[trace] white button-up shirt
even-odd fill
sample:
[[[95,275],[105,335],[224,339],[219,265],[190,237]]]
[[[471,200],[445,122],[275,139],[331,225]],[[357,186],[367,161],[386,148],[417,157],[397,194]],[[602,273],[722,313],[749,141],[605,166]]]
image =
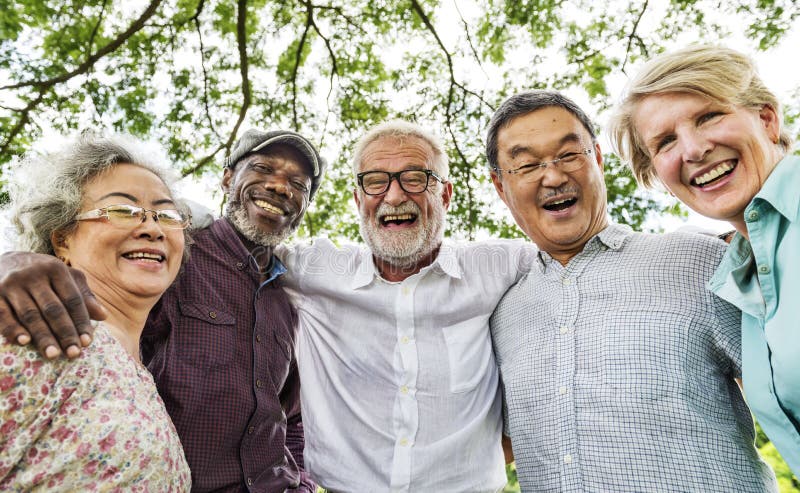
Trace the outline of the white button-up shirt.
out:
[[[501,490],[506,481],[501,444],[501,398],[488,325],[489,318],[502,295],[530,266],[534,256],[531,244],[521,241],[499,241],[452,245],[444,243],[434,263],[399,283],[387,282],[380,277],[368,248],[354,245],[338,248],[327,240],[318,240],[312,244],[280,249],[276,252],[289,269],[285,281],[299,311],[300,329],[297,352],[301,379],[302,411],[305,434],[305,467],[320,485],[332,491],[392,491],[484,492]]]

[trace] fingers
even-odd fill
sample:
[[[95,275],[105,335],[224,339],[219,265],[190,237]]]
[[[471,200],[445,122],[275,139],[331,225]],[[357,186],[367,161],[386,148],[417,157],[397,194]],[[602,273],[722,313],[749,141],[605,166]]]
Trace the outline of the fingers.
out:
[[[45,357],[54,358],[63,352],[71,359],[79,355],[81,346],[90,343],[93,332],[89,317],[89,310],[84,302],[84,296],[93,299],[90,303],[92,312],[100,318],[105,318],[104,311],[92,294],[82,273],[68,267],[51,256],[19,252],[0,255],[0,267],[8,269],[0,277],[0,298],[4,302],[0,306],[0,327],[7,338],[21,343],[28,337]]]
[[[42,355],[49,359],[55,358],[61,354],[61,350],[55,338],[42,317],[38,304],[28,293],[24,292],[13,292],[7,295],[7,301],[14,311],[15,316],[21,325],[28,333],[32,339],[34,344]]]
[[[88,285],[84,274],[80,271],[70,268],[68,277],[58,277],[53,280],[52,287],[58,299],[62,301],[66,313],[58,313],[56,319],[47,321],[54,330],[63,330],[66,339],[59,338],[62,342],[62,348],[65,340],[72,342],[73,329],[78,338],[76,344],[85,347],[91,343],[94,331],[94,327],[90,320],[104,320],[107,315],[105,309],[95,297]]]
[[[0,298],[0,329],[0,334],[8,341],[15,341],[21,345],[27,345],[31,340],[30,335],[16,317],[13,310],[4,299]]]

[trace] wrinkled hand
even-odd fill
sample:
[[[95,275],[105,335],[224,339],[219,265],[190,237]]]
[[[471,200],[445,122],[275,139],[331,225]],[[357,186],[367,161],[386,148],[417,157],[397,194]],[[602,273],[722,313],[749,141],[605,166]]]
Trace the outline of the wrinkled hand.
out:
[[[94,330],[90,320],[102,320],[106,318],[106,312],[89,288],[82,272],[67,266],[53,256],[26,252],[8,252],[0,255],[0,333],[9,341],[15,341],[22,345],[33,342],[43,356],[49,359],[56,358],[63,351],[70,359],[79,356],[81,346],[88,346],[91,342]]]

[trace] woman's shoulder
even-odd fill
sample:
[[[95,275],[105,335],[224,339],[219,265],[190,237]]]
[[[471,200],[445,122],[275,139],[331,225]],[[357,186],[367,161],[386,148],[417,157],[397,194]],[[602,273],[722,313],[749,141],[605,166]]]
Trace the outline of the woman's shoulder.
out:
[[[14,485],[24,489],[35,484],[46,484],[50,487],[93,489],[91,485],[108,484],[126,485],[145,484],[156,490],[163,480],[175,484],[168,474],[188,480],[188,472],[179,442],[149,373],[129,356],[101,323],[96,329],[93,343],[75,360],[45,361],[36,351],[7,344],[0,345],[0,366],[3,376],[0,385],[0,476],[0,489]]]

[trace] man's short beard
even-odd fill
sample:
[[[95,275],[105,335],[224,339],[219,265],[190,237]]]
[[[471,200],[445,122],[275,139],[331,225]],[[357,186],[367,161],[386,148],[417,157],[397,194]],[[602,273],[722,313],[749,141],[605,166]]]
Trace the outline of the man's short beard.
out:
[[[410,200],[396,207],[382,203],[376,210],[371,222],[362,211],[360,215],[360,234],[375,256],[383,261],[400,268],[410,268],[415,266],[440,246],[443,236],[445,224],[445,208],[443,203],[434,200],[431,204],[431,217],[427,220],[423,219],[421,211],[417,204]],[[379,225],[379,217],[388,214],[401,214],[412,213],[417,215],[417,223],[414,228],[396,231],[386,230]]]
[[[225,215],[239,232],[241,234],[250,241],[257,245],[268,247],[274,247],[284,242],[289,236],[295,232],[299,224],[294,225],[275,232],[266,232],[253,225],[248,216],[246,208],[241,202],[231,200],[226,204],[225,211]]]

